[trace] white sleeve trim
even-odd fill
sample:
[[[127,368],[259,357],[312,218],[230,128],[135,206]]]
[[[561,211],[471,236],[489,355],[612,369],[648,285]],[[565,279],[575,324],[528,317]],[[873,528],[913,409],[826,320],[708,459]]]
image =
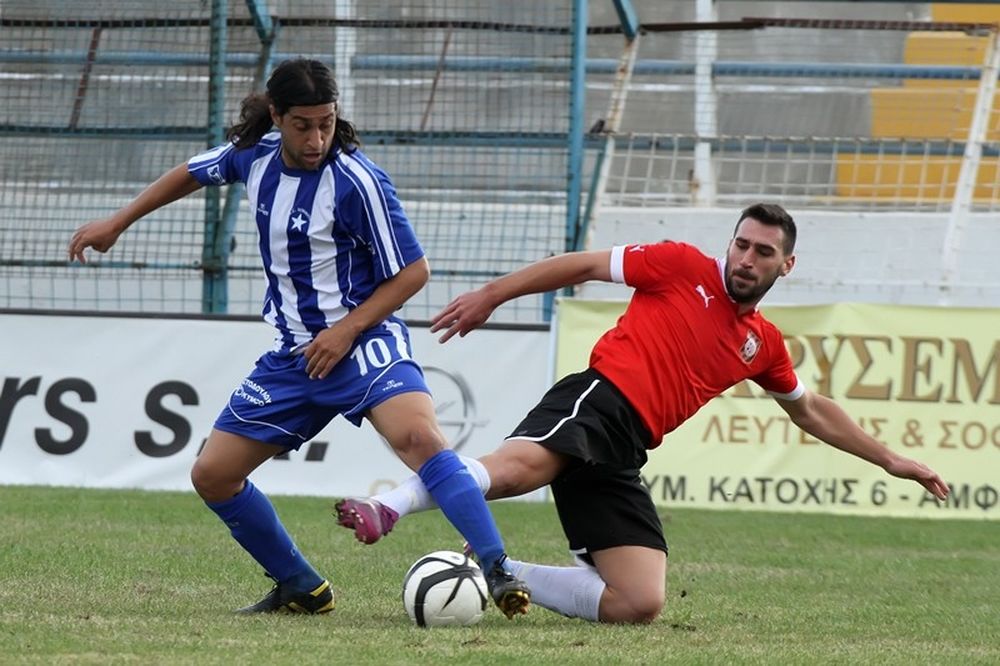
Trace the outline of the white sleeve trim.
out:
[[[612,282],[623,284],[625,283],[624,270],[624,255],[626,246],[614,246],[611,251],[610,260],[610,274]]]
[[[797,383],[795,387],[790,393],[783,393],[768,391],[769,394],[775,398],[787,401],[793,401],[797,400],[803,396],[805,392],[805,387],[801,380],[796,376]]]
[[[218,163],[227,152],[233,149],[235,144],[230,141],[203,152],[189,158],[187,164],[189,169],[201,168],[213,163]]]

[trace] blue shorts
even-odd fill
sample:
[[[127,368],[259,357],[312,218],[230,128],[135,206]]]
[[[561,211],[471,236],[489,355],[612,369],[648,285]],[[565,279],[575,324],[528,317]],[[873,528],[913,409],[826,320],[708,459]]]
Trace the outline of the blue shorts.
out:
[[[399,394],[416,391],[429,392],[420,366],[411,359],[409,341],[405,328],[397,327],[376,326],[362,334],[348,353],[324,379],[310,379],[305,370],[308,361],[303,355],[284,352],[268,352],[259,358],[253,371],[236,389],[214,424],[216,429],[287,448],[297,448],[311,439],[340,414],[356,426],[360,426],[366,412],[387,399]]]

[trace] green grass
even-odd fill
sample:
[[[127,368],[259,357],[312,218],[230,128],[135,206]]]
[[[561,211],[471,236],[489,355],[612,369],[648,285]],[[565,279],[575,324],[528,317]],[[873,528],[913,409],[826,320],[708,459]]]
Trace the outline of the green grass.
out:
[[[328,499],[277,497],[272,500],[303,551],[335,585],[338,609],[324,617],[273,616],[237,618],[229,610],[257,599],[270,584],[194,494],[0,486],[0,664],[124,663],[159,664],[472,664],[761,663],[1000,664],[1000,525],[986,522],[853,518],[808,515],[674,510],[662,514],[671,551],[666,609],[656,623],[640,627],[594,625],[536,608],[510,623],[493,607],[477,627],[422,630],[411,625],[399,601],[402,576],[413,560],[427,551],[458,547],[461,541],[437,512],[408,517],[381,543],[365,547],[332,521]],[[563,537],[551,505],[506,502],[492,505],[514,557],[552,563],[569,563]]]

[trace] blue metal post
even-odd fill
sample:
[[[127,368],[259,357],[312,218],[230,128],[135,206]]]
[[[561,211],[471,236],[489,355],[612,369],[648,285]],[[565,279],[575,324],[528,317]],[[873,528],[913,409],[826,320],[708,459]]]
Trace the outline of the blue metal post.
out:
[[[235,183],[227,187],[220,223],[214,236],[213,257],[217,262],[219,281],[212,286],[213,300],[213,312],[226,312],[228,308],[228,263],[233,235],[240,206],[245,189],[241,184]],[[267,0],[246,0],[261,46],[261,50],[254,79],[254,90],[260,90],[271,69],[273,46],[277,36],[277,26],[267,12]]]
[[[614,5],[627,40],[632,41],[638,33],[639,27],[639,20],[630,0],[613,0]]]
[[[271,68],[273,48],[277,37],[278,27],[269,15],[266,0],[245,0],[252,18],[256,32],[261,43],[261,52],[257,60],[257,68],[255,74],[254,88],[258,89],[269,73]]]
[[[579,221],[584,149],[585,76],[587,44],[588,0],[574,0],[570,89],[570,112],[567,145],[568,152],[566,218],[564,250],[572,251]],[[551,320],[554,293],[547,293],[543,301],[543,317],[545,321]]]
[[[266,0],[245,0],[255,27],[258,37],[262,43],[270,43],[273,39],[274,25],[270,15],[268,13]]]
[[[587,195],[586,204],[574,237],[573,250],[580,250],[584,246],[600,193],[605,188],[606,174],[605,165],[609,152],[613,147],[614,135],[618,129],[624,104],[624,93],[634,70],[638,44],[636,40],[639,29],[638,18],[629,0],[613,0],[626,38],[626,45],[616,69],[615,87],[612,93],[608,114],[604,119],[604,130],[607,134],[594,158],[591,182]]]
[[[202,311],[206,313],[224,313],[228,304],[227,285],[228,244],[221,218],[219,187],[208,187],[205,194],[205,226],[202,256],[203,284]],[[227,21],[228,5],[227,0],[211,0],[209,76],[209,97],[207,127],[207,143],[209,147],[221,144],[224,140],[225,83],[226,73]]]
[[[582,250],[588,231],[588,227],[596,201],[598,195],[597,191],[601,180],[601,171],[607,156],[609,143],[605,142],[595,156],[591,182],[588,189],[586,203],[573,240],[572,251]]]
[[[570,114],[567,146],[568,150],[566,236],[565,249],[571,251],[580,213],[580,202],[582,186],[582,171],[584,152],[585,73],[587,42],[588,0],[574,0],[573,37],[570,82]]]

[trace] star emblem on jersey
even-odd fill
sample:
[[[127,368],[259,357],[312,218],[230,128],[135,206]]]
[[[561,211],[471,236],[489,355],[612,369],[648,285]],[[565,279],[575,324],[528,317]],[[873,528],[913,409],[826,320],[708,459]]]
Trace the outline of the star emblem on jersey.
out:
[[[752,330],[748,330],[747,337],[739,351],[744,362],[748,364],[751,363],[759,351],[761,346],[761,340]]]
[[[309,223],[309,216],[301,209],[295,209],[292,216],[290,217],[291,229],[299,232],[303,231],[303,227]]]

